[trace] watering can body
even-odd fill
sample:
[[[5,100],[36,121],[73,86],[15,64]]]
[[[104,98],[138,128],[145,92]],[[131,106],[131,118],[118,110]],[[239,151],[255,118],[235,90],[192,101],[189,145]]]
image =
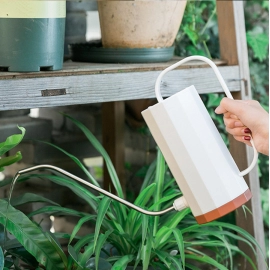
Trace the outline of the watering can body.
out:
[[[239,170],[204,105],[197,91],[194,86],[190,86],[174,95],[151,107],[142,112],[144,118],[154,138],[162,152],[174,177],[178,184],[190,208],[198,223],[205,223],[216,219],[234,210],[238,207],[247,202],[251,197],[251,193],[243,177],[239,175]]]

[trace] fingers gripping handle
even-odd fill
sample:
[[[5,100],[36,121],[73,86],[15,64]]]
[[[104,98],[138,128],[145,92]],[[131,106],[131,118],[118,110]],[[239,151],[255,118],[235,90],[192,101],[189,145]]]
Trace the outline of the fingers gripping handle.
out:
[[[155,84],[155,91],[158,102],[162,102],[163,100],[160,90],[161,80],[164,75],[168,72],[189,61],[195,60],[199,60],[203,61],[207,63],[211,66],[215,73],[225,93],[228,98],[233,99],[233,98],[226,84],[217,67],[211,60],[205,57],[201,56],[191,56],[185,58],[163,70],[158,77]],[[253,160],[251,164],[248,168],[241,172],[240,171],[240,176],[243,176],[249,173],[257,163],[258,155],[258,153],[255,147],[252,137],[250,141],[254,151],[254,155]]]

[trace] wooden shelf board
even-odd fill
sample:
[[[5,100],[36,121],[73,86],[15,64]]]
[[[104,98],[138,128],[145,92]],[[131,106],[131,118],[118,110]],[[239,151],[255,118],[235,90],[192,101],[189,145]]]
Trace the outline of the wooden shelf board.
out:
[[[18,73],[0,72],[0,110],[11,110],[72,105],[138,99],[155,98],[154,88],[155,82],[160,71],[179,60],[179,58],[166,63],[138,64],[103,64],[81,63],[68,62],[64,64],[63,70],[32,73]],[[195,61],[178,69],[172,71],[165,75],[162,81],[161,91],[164,96],[169,96],[191,85],[195,85],[199,93],[208,93],[223,92],[221,87],[212,69],[206,65]],[[240,91],[239,66],[226,66],[224,61],[217,60],[216,62],[223,77],[228,86],[231,91]]]
[[[29,72],[25,73],[13,72],[0,71],[0,80],[11,79],[33,78],[52,77],[72,76],[77,75],[105,74],[109,73],[130,72],[156,71],[160,71],[182,59],[178,57],[174,57],[173,59],[167,62],[153,63],[145,63],[125,64],[121,64],[115,63],[111,64],[97,63],[75,62],[69,61],[64,62],[62,70],[56,71],[51,71]],[[176,69],[182,69],[199,68],[208,67],[208,64],[201,61],[194,61],[184,64]],[[218,66],[226,65],[226,62],[221,60],[214,60],[215,64]]]

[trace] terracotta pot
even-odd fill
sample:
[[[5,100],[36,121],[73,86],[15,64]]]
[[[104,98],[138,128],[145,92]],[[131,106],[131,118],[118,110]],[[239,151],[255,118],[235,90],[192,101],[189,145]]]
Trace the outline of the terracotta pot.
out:
[[[187,1],[164,0],[140,1],[124,1],[105,0],[101,1],[98,1],[98,8],[100,20],[102,39],[103,47],[120,48],[150,48],[169,47],[173,45],[176,36],[179,29]]]

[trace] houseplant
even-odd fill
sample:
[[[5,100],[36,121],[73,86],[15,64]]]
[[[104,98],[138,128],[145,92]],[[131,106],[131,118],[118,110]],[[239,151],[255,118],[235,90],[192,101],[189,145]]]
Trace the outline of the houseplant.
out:
[[[189,269],[202,269],[206,263],[208,268],[213,267],[220,269],[233,269],[233,255],[237,253],[245,257],[255,270],[255,264],[235,245],[235,241],[243,241],[251,247],[255,253],[256,242],[253,237],[239,227],[229,224],[216,221],[205,225],[198,225],[190,214],[188,209],[177,213],[168,213],[160,217],[149,217],[136,212],[102,195],[96,195],[76,182],[59,174],[32,174],[25,177],[20,177],[18,181],[22,182],[35,177],[44,178],[69,188],[93,208],[96,214],[90,214],[59,206],[47,200],[50,205],[41,208],[29,214],[28,217],[11,205],[7,213],[7,203],[4,199],[0,201],[0,223],[19,240],[10,239],[5,242],[5,256],[0,255],[0,263],[5,258],[5,265],[15,265],[19,267],[18,258],[38,269],[102,269],[130,269],[125,267],[133,265],[131,269],[152,269]],[[158,152],[157,159],[148,169],[139,195],[134,204],[155,210],[162,209],[171,204],[172,200],[181,194],[167,169],[163,156]],[[53,234],[44,231],[29,218],[40,213],[46,213],[50,215],[74,215],[80,218],[70,235],[58,233]],[[109,157],[99,142],[86,127],[74,119],[68,117],[83,131],[86,136],[103,157],[106,163],[114,186],[118,196],[123,198],[123,192],[116,174]],[[66,154],[84,171],[90,182],[99,185],[79,160],[64,150],[54,146]],[[95,232],[79,237],[77,234],[82,225],[88,222],[94,222]],[[34,201],[46,201],[44,198],[29,194],[27,199],[23,196],[13,199],[16,205]],[[68,251],[66,255],[58,241],[62,238],[68,238]]]

